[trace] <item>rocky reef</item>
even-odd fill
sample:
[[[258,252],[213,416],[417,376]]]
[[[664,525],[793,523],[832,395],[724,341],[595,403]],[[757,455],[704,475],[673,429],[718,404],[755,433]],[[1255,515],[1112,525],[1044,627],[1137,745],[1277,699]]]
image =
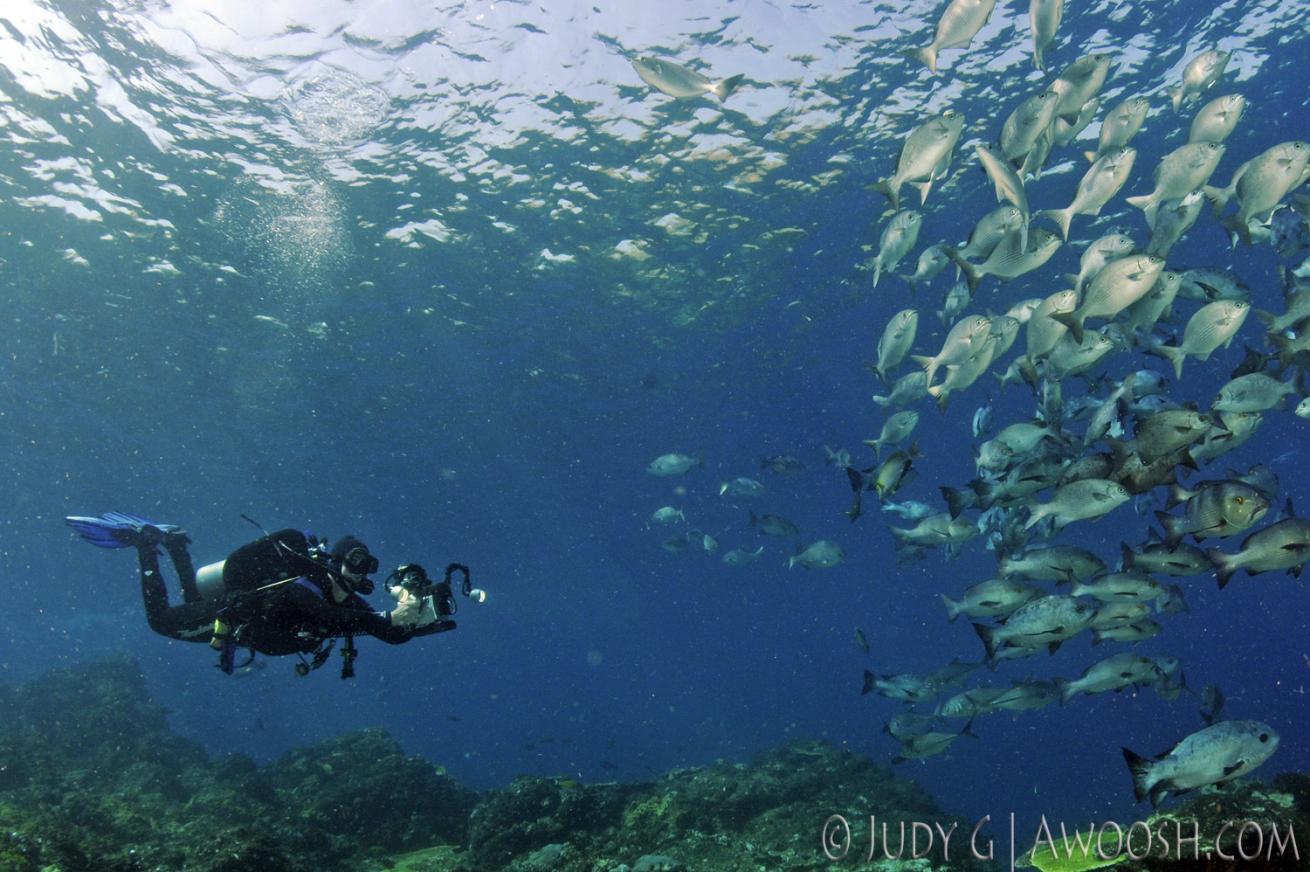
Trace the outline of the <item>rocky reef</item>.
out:
[[[817,742],[794,742],[751,761],[677,770],[649,782],[581,784],[569,779],[525,777],[479,795],[420,758],[406,756],[394,740],[378,729],[352,733],[292,752],[265,766],[240,756],[212,758],[201,747],[172,733],[133,660],[120,658],[56,671],[25,687],[0,687],[0,705],[8,715],[0,725],[0,870],[16,872],[325,872],[329,870],[417,872],[623,872],[870,869],[963,871],[989,867],[969,864],[957,850],[945,861],[939,851],[915,861],[892,825],[890,850],[903,858],[860,864],[868,850],[868,815],[890,822],[932,821],[948,827],[951,820],[924,791],[878,762]],[[1310,776],[1288,774],[1267,787],[1256,783],[1200,794],[1152,819],[1158,824],[1196,820],[1201,833],[1218,833],[1224,821],[1239,821],[1219,843],[1201,841],[1200,854],[1117,861],[1117,869],[1304,869],[1299,858],[1273,851],[1267,831],[1254,862],[1256,832],[1239,823],[1258,819],[1310,835]],[[832,814],[852,822],[853,840],[847,860],[832,863],[821,849],[821,829]],[[1102,867],[1031,856],[1036,869],[1088,869]],[[832,844],[840,849],[841,831],[832,831]]]
[[[9,872],[143,872],[147,870],[238,872],[384,868],[390,855],[443,843],[466,844],[469,817],[479,797],[422,759],[405,756],[395,741],[380,731],[363,731],[294,752],[263,768],[240,755],[213,761],[201,747],[169,732],[164,711],[151,701],[138,667],[130,659],[121,658],[54,672],[25,687],[0,689],[0,709],[9,714],[0,727],[0,868]]]

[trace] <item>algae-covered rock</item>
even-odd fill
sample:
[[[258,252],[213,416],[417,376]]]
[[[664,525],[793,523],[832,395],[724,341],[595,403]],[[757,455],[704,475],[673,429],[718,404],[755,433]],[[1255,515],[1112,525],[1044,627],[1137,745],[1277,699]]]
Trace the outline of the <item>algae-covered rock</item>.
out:
[[[464,841],[468,817],[478,795],[441,774],[427,761],[406,757],[393,740],[377,730],[348,735],[295,752],[271,767],[261,767],[239,754],[212,761],[202,748],[169,732],[163,710],[150,699],[139,669],[130,659],[120,658],[51,672],[21,687],[0,688],[7,715],[0,726],[0,869],[21,872],[139,872],[161,870],[185,872],[320,872],[382,869],[381,859],[391,852]]]
[[[853,821],[867,820],[870,813],[888,819],[941,821],[949,827],[949,819],[923,790],[870,759],[817,742],[800,742],[763,754],[748,764],[721,763],[710,767],[677,770],[654,782],[625,785],[563,785],[548,779],[520,778],[509,788],[488,793],[475,810],[470,828],[470,869],[521,869],[520,860],[550,845],[568,843],[570,849],[556,857],[559,872],[610,872],[621,868],[714,870],[724,872],[825,869],[832,865],[821,853],[820,827],[830,815],[843,812]],[[932,870],[929,860],[895,868]],[[952,871],[970,868],[952,856]]]
[[[288,753],[268,769],[277,802],[287,809],[299,834],[298,841],[322,840],[371,845],[389,853],[409,851],[439,843],[463,844],[467,839],[468,819],[479,796],[419,757],[406,757],[397,742],[381,730],[364,730]]]

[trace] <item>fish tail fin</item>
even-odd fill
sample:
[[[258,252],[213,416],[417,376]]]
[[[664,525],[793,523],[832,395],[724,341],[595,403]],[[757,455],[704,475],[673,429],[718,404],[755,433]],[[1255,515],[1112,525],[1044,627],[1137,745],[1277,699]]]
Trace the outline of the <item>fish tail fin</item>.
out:
[[[1165,358],[1172,364],[1175,372],[1176,378],[1181,378],[1184,363],[1187,355],[1179,348],[1175,346],[1170,346],[1158,345],[1149,349],[1149,352]]]
[[[1163,511],[1156,511],[1156,517],[1164,530],[1164,543],[1170,551],[1174,550],[1181,542],[1186,533],[1186,519],[1173,516]]]
[[[1029,517],[1025,523],[1023,529],[1027,530],[1039,523],[1049,514],[1045,506],[1040,506],[1030,511]]]
[[[920,193],[920,205],[924,205],[933,185],[933,179],[930,178],[926,181],[917,183],[913,182],[909,183]]]
[[[976,502],[977,493],[945,486],[941,486],[939,490],[947,504],[950,515],[953,520],[957,518],[967,508]]]
[[[863,686],[861,691],[861,695],[866,695],[872,691],[875,685],[875,675],[868,669],[863,669]]]
[[[1097,152],[1093,151],[1084,151],[1084,156],[1089,163],[1094,163],[1098,158]]]
[[[871,396],[871,401],[876,405],[883,407],[889,406],[891,402],[890,396],[876,395],[877,394]]]
[[[996,650],[994,635],[995,630],[991,627],[976,623],[971,624],[985,647],[987,661],[990,663],[994,662]]]
[[[788,559],[788,570],[792,569],[797,561],[797,558],[794,556]]]
[[[1206,551],[1207,556],[1211,561],[1215,569],[1219,589],[1224,589],[1238,568],[1232,556],[1217,548],[1213,548]]]
[[[1048,316],[1053,320],[1065,326],[1070,332],[1075,342],[1081,345],[1084,337],[1084,316],[1081,309],[1070,312],[1053,312]]]
[[[1121,748],[1124,758],[1132,777],[1135,797],[1138,803],[1145,801],[1149,797],[1153,797],[1154,791],[1149,783],[1152,762],[1127,748]]]
[[[1078,691],[1072,688],[1071,682],[1062,678],[1055,678],[1054,682],[1057,688],[1060,698],[1061,706],[1065,705],[1076,695]]]
[[[1249,225],[1238,213],[1230,216],[1222,221],[1223,225],[1238,239],[1248,246],[1253,245]]]
[[[871,186],[873,190],[886,196],[890,201],[893,208],[899,210],[899,193],[900,185],[896,183],[894,177],[882,180],[875,183]]]
[[[1141,195],[1128,197],[1124,201],[1129,205],[1147,211],[1154,201],[1151,195]]]
[[[880,256],[879,258],[875,259],[875,269],[872,284],[875,289],[878,286],[882,270],[882,261]]]
[[[957,266],[964,276],[969,289],[972,295],[982,277],[978,266],[971,263],[961,256],[955,248],[945,245],[942,250]]]
[[[1183,88],[1174,86],[1166,89],[1170,97],[1173,110],[1176,113],[1180,111],[1183,95]]]
[[[740,86],[744,78],[744,74],[738,74],[722,80],[714,85],[713,92],[721,102],[725,102]]]
[[[905,56],[918,61],[927,66],[931,73],[935,75],[937,72],[937,49],[934,43],[921,48],[909,50],[903,53]]]
[[[1271,328],[1276,320],[1276,316],[1272,313],[1261,309],[1253,308],[1251,311],[1262,324],[1267,328]]]
[[[1039,215],[1047,218],[1057,224],[1060,229],[1063,238],[1067,243],[1073,211],[1070,207],[1065,209],[1054,209],[1041,211]]]
[[[1212,212],[1215,216],[1219,216],[1224,210],[1233,195],[1233,189],[1229,188],[1223,189],[1207,185],[1202,188],[1204,196],[1211,201]]]
[[[1131,571],[1135,563],[1135,553],[1131,547],[1125,542],[1121,542],[1122,571]]]
[[[1171,509],[1180,504],[1186,502],[1194,496],[1195,492],[1189,492],[1176,482],[1171,485],[1166,501],[1166,510]]]
[[[958,617],[962,609],[961,603],[954,601],[942,593],[941,598],[948,611],[949,616],[948,623],[954,623]]]

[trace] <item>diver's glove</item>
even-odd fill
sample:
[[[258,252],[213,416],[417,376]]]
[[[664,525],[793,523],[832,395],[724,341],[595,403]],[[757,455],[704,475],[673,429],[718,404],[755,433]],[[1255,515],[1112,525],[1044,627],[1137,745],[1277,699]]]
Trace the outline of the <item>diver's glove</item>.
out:
[[[398,599],[397,605],[389,614],[390,621],[393,627],[414,628],[423,618],[424,609],[422,600],[403,588],[395,587],[391,591]]]

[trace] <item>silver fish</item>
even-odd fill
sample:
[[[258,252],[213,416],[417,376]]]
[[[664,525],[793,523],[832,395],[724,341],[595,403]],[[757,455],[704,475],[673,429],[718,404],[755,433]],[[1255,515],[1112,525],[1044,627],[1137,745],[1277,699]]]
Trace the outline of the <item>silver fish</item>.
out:
[[[934,39],[927,46],[907,52],[907,55],[925,64],[934,75],[937,70],[937,57],[941,50],[967,47],[974,37],[988,21],[994,9],[996,0],[951,0],[938,23]]]
[[[659,524],[666,524],[671,523],[676,520],[680,520],[685,523],[686,519],[682,510],[671,506],[665,506],[652,513],[649,520],[654,523]]]
[[[888,376],[904,359],[909,352],[916,336],[918,323],[918,312],[912,308],[900,311],[890,319],[884,330],[877,347],[878,359],[874,370],[885,383]]]
[[[874,261],[875,268],[873,280],[873,285],[876,289],[884,269],[892,270],[916,243],[922,224],[923,214],[910,210],[897,212],[883,231],[880,241],[880,250]]]
[[[1046,645],[1052,653],[1064,641],[1089,627],[1096,611],[1091,605],[1065,596],[1045,596],[1023,605],[999,626],[991,627],[975,623],[974,628],[984,645],[988,660],[992,661],[1002,648],[1015,647],[1031,648]]]
[[[1188,142],[1222,142],[1233,132],[1240,120],[1246,106],[1246,99],[1241,95],[1234,94],[1215,98],[1199,110],[1191,125]]]
[[[1267,725],[1256,721],[1226,721],[1205,728],[1184,738],[1163,755],[1151,761],[1124,747],[1123,754],[1133,779],[1134,792],[1138,803],[1149,799],[1154,807],[1168,796],[1182,794],[1198,788],[1224,782],[1248,773],[1257,768],[1277,750],[1280,736]]]
[[[1181,146],[1163,157],[1155,172],[1156,187],[1149,195],[1127,197],[1126,203],[1144,211],[1148,224],[1154,224],[1156,210],[1162,202],[1181,197],[1206,185],[1227,148],[1220,143],[1206,141],[1191,143]]]
[[[1079,214],[1096,215],[1121,188],[1127,180],[1135,161],[1136,151],[1130,145],[1108,152],[1093,163],[1081,179],[1072,203],[1064,209],[1044,210],[1040,214],[1056,222],[1060,228],[1062,237],[1067,240],[1072,217]]]
[[[1160,203],[1151,226],[1152,234],[1145,253],[1165,257],[1182,236],[1192,227],[1200,213],[1205,200],[1204,191],[1199,189],[1187,193],[1180,198]]]
[[[740,549],[733,549],[725,553],[720,561],[729,566],[738,567],[750,564],[759,558],[763,554],[764,548],[761,544],[755,551],[747,551]]]
[[[739,477],[721,484],[719,492],[721,496],[730,495],[748,497],[757,497],[763,495],[765,489],[763,484],[757,480],[745,477]]]
[[[1154,285],[1164,266],[1164,259],[1151,255],[1132,255],[1107,263],[1094,277],[1082,298],[1079,307],[1070,313],[1053,313],[1051,317],[1069,328],[1075,342],[1082,343],[1085,320],[1089,317],[1113,317],[1143,297]]]
[[[903,277],[916,291],[920,285],[929,282],[951,262],[942,249],[942,245],[938,243],[925,248],[921,253],[918,259],[915,274]]]
[[[1184,362],[1189,355],[1200,361],[1206,361],[1212,352],[1222,346],[1227,348],[1244,322],[1250,310],[1250,304],[1241,300],[1220,300],[1204,306],[1193,315],[1186,326],[1181,344],[1175,347],[1157,346],[1152,350],[1172,362],[1176,377],[1181,378]]]
[[[841,547],[833,541],[824,539],[816,541],[789,559],[788,565],[789,569],[798,563],[808,569],[824,569],[834,567],[841,563],[845,555]]]
[[[1130,653],[1121,653],[1102,660],[1087,668],[1078,679],[1070,681],[1059,681],[1061,701],[1065,705],[1079,693],[1092,694],[1120,690],[1128,686],[1153,684],[1163,677],[1160,668],[1153,659]]]
[[[703,75],[672,61],[650,57],[638,57],[631,60],[632,65],[642,80],[663,93],[672,97],[683,99],[711,94],[724,102],[741,84],[744,75],[735,75],[716,82]]]
[[[1074,119],[1078,117],[1086,103],[1098,93],[1108,75],[1111,56],[1106,53],[1095,53],[1078,59],[1066,68],[1051,86],[1061,94],[1061,101],[1057,111],[1059,116],[1069,119]]]
[[[1046,133],[1053,123],[1060,98],[1060,94],[1050,88],[1026,99],[1009,115],[1003,126],[1000,138],[1000,150],[1006,160],[1011,162],[1020,161],[1031,151],[1039,137]]]
[[[1043,54],[1045,48],[1053,40],[1063,15],[1064,0],[1030,0],[1029,15],[1033,40],[1034,56],[1034,65],[1041,70],[1046,70]]]
[[[658,476],[670,476],[684,474],[691,469],[698,466],[703,466],[703,459],[695,458],[682,454],[673,453],[659,456],[647,466],[647,473]]]
[[[1041,588],[1023,582],[1003,579],[992,579],[973,585],[965,590],[958,600],[952,600],[943,593],[941,597],[952,623],[962,614],[969,618],[1003,617],[1015,611],[1021,606],[1043,594]]]
[[[916,371],[904,375],[894,383],[890,394],[886,396],[874,395],[871,400],[876,404],[885,407],[889,406],[900,407],[915,403],[927,396],[928,382],[927,373],[923,371]]]
[[[1183,70],[1181,86],[1168,89],[1174,111],[1179,111],[1182,106],[1199,99],[1201,93],[1217,82],[1222,75],[1231,56],[1229,52],[1213,49],[1201,53],[1189,61]]]
[[[1139,131],[1149,111],[1149,101],[1143,97],[1132,97],[1125,100],[1108,112],[1102,123],[1097,150],[1085,152],[1085,157],[1092,163],[1111,150],[1126,146]]]
[[[1008,201],[1021,211],[1022,221],[1019,230],[1019,245],[1021,249],[1027,246],[1027,227],[1030,215],[1027,197],[1022,179],[1002,154],[986,144],[977,144],[975,150],[986,173],[993,184],[997,201]]]
[[[887,445],[894,445],[903,441],[912,434],[919,421],[919,412],[912,410],[903,410],[893,414],[885,421],[879,437],[871,440],[865,440],[864,444],[874,449],[876,456],[880,456],[881,448]]]
[[[749,511],[749,526],[757,530],[762,534],[775,537],[795,537],[799,535],[799,529],[794,523],[783,517],[767,513],[757,517],[754,512]]]
[[[1310,557],[1310,521],[1293,517],[1276,523],[1248,536],[1237,554],[1230,555],[1216,548],[1206,552],[1214,565],[1220,589],[1225,587],[1234,573],[1243,568],[1250,575],[1285,569],[1298,578],[1305,563]]]
[[[1103,516],[1129,500],[1130,496],[1124,487],[1116,482],[1102,479],[1087,479],[1059,486],[1050,500],[1033,508],[1024,528],[1029,529],[1047,517],[1053,518],[1057,529],[1079,520],[1090,520]]]
[[[893,209],[899,209],[900,188],[905,184],[911,184],[920,191],[921,203],[925,203],[933,182],[945,176],[964,123],[963,117],[958,111],[948,110],[923,123],[911,132],[901,150],[896,171],[892,176],[873,185],[873,189],[882,193],[890,199]]]
[[[966,282],[957,282],[947,293],[943,303],[943,308],[936,313],[944,328],[955,323],[962,314],[972,300],[972,295]]]
[[[975,289],[982,278],[991,275],[1003,280],[1012,279],[1036,270],[1049,261],[1061,244],[1061,237],[1043,227],[1031,232],[1028,248],[1021,245],[1022,231],[1008,234],[981,265],[964,260],[951,246],[943,248],[962,271],[971,289]]]
[[[1283,382],[1263,373],[1251,373],[1232,380],[1222,387],[1212,405],[1212,411],[1239,413],[1261,412],[1281,406],[1285,398],[1298,393],[1295,385]]]
[[[1124,234],[1115,232],[1101,237],[1089,245],[1080,258],[1080,269],[1077,276],[1065,276],[1073,280],[1075,293],[1082,293],[1085,283],[1089,281],[1108,263],[1131,254],[1134,250],[1135,244],[1132,238]]]

